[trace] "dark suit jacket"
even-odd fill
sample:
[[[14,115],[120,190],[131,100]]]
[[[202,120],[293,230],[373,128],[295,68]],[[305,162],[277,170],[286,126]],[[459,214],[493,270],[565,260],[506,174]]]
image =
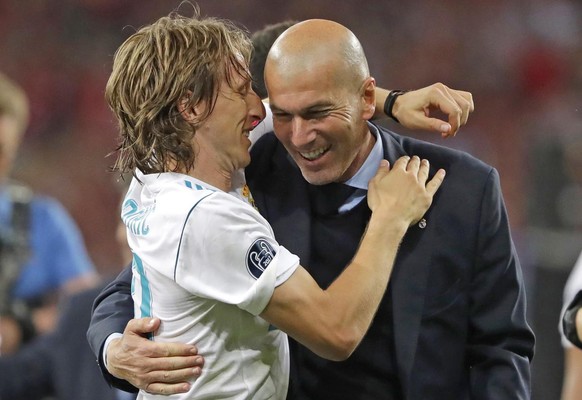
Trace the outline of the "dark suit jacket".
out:
[[[401,245],[391,279],[396,357],[399,379],[406,399],[530,399],[530,362],[533,356],[534,336],[526,321],[526,303],[522,274],[511,238],[497,171],[465,153],[398,135],[379,127],[386,157],[392,164],[402,155],[417,155],[430,161],[432,174],[441,167],[448,173],[425,217],[427,223],[424,230],[417,226],[410,228]],[[307,185],[281,144],[272,136],[261,139],[253,148],[252,163],[247,170],[247,179],[257,205],[273,228],[277,240],[303,260],[310,260],[310,221]]]
[[[115,392],[102,378],[99,368],[95,362],[95,358],[86,340],[86,333],[90,320],[92,303],[103,287],[101,286],[72,296],[67,300],[60,311],[59,321],[55,333],[39,337],[13,356],[0,358],[0,400],[31,400],[40,399],[49,394],[60,400],[116,400]]]
[[[465,153],[397,135],[380,127],[386,158],[393,164],[401,155],[417,155],[430,161],[432,172],[443,167],[448,173],[426,216],[426,228],[412,227],[403,240],[391,279],[393,301],[395,354],[399,380],[406,399],[484,399],[530,399],[530,362],[533,356],[534,336],[525,319],[525,293],[520,267],[511,238],[497,171]],[[310,260],[310,221],[307,185],[281,145],[271,133],[258,140],[253,149],[252,162],[247,171],[248,182],[259,209],[273,227],[277,240],[304,260]],[[122,331],[133,311],[129,306],[122,312],[116,304],[131,302],[127,281],[119,281],[99,296],[88,337],[97,355],[109,333]]]

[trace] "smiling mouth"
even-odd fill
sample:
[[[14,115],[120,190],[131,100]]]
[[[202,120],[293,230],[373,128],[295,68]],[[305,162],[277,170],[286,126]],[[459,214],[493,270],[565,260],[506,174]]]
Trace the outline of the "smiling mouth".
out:
[[[324,148],[319,148],[319,149],[308,152],[299,152],[300,155],[305,159],[311,161],[318,159],[330,149],[330,147],[326,147]]]

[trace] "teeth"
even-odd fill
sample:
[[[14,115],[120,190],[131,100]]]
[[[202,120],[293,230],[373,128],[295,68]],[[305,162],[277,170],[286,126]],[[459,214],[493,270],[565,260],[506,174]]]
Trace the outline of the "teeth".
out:
[[[326,151],[327,151],[327,148],[320,148],[320,149],[305,153],[301,152],[300,154],[305,158],[309,160],[314,160]]]

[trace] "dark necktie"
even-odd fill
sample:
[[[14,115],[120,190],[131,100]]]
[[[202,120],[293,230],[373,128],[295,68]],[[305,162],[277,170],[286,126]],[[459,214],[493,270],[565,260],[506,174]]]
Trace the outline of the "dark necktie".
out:
[[[324,185],[310,185],[310,190],[311,206],[314,213],[318,215],[330,215],[337,214],[339,209],[357,189],[342,183],[331,183]]]

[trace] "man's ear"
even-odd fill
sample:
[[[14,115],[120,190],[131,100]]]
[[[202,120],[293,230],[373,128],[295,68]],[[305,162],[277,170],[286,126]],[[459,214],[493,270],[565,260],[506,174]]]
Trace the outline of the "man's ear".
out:
[[[198,104],[192,104],[192,93],[189,89],[186,94],[180,98],[177,103],[177,107],[179,112],[186,121],[191,124],[197,124],[202,113],[202,108],[204,108],[200,101]]]
[[[375,92],[376,86],[375,79],[372,77],[367,77],[362,86],[361,96],[363,105],[362,114],[362,118],[365,120],[369,120],[373,118],[375,112],[376,106],[376,96]]]

